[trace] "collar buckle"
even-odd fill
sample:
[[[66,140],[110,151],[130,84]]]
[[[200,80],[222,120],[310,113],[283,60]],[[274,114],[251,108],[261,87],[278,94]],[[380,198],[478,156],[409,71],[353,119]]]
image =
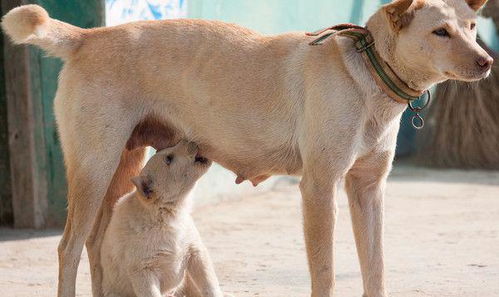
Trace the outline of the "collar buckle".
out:
[[[408,106],[409,108],[414,114],[411,118],[411,123],[414,128],[418,130],[423,128],[425,123],[424,120],[420,114],[420,112],[426,108],[430,102],[431,100],[431,94],[429,90],[426,90],[425,94],[427,95],[426,97],[426,101],[420,106],[416,106],[412,103],[415,101],[418,101],[424,97],[424,95],[423,95],[416,100],[408,102]]]

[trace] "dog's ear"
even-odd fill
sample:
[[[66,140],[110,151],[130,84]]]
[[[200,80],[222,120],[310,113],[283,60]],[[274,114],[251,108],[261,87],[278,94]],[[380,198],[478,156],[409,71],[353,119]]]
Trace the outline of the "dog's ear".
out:
[[[382,7],[384,11],[391,28],[393,32],[398,32],[410,23],[414,15],[414,9],[410,9],[412,4],[418,0],[396,0]]]
[[[131,179],[132,183],[136,186],[138,193],[147,200],[153,199],[152,198],[153,193],[154,195],[154,191],[152,187],[153,183],[152,179],[150,177],[146,176],[136,176]]]
[[[476,11],[480,9],[487,1],[488,0],[466,0],[467,3],[470,7],[471,8]]]

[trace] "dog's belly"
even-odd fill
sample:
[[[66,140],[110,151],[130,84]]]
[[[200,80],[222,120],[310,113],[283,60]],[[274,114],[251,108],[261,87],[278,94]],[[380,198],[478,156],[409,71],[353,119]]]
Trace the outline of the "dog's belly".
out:
[[[301,175],[302,161],[298,150],[283,149],[274,151],[267,151],[249,147],[247,151],[236,154],[233,152],[225,152],[218,150],[216,146],[205,145],[200,144],[200,153],[213,160],[225,168],[232,171],[237,175],[236,182],[238,184],[248,179],[255,187],[261,182],[273,175]]]
[[[301,173],[302,163],[301,157],[297,146],[288,145],[262,148],[263,147],[249,143],[243,149],[229,150],[230,146],[217,145],[219,142],[225,142],[220,139],[195,139],[199,146],[199,154],[218,163],[225,168],[234,172],[237,176],[236,183],[240,183],[246,180],[251,181],[254,186],[265,180],[272,175],[298,175]],[[136,125],[126,145],[127,150],[132,150],[141,147],[150,146],[158,150],[174,145],[183,138],[185,134],[166,122],[157,118],[147,117]]]

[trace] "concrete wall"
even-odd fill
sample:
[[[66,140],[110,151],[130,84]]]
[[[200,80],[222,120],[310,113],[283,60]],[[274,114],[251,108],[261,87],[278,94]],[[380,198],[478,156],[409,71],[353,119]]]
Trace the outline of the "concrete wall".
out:
[[[312,31],[338,23],[349,22],[363,25],[372,13],[382,5],[391,1],[387,0],[312,0],[234,0],[187,0],[188,18],[213,19],[236,23],[253,29],[266,34],[275,34],[290,31]],[[492,22],[481,17],[478,28],[481,36],[494,49],[499,50],[499,38]]]
[[[365,12],[372,11],[379,3],[378,1],[348,0],[349,1],[317,0],[311,1],[297,0],[293,1],[285,0],[255,0],[251,1],[237,0],[226,1],[222,0],[190,0],[188,4],[189,17],[193,18],[216,19],[239,24],[267,34],[274,34],[289,31],[311,31],[337,23],[346,22],[362,22],[364,18]]]

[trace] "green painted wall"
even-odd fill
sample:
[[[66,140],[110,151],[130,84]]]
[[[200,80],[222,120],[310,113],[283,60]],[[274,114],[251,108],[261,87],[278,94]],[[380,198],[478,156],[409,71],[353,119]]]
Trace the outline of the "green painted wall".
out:
[[[255,0],[251,1],[243,0],[188,0],[189,18],[215,19],[239,24],[265,34],[275,34],[290,31],[314,31],[335,24],[349,22],[360,24],[364,24],[372,13],[383,4],[390,2],[389,0],[310,0]],[[398,155],[407,155],[414,151],[415,147],[414,141],[416,132],[409,124],[411,113],[407,110],[403,115],[397,150]],[[497,50],[499,46],[498,39],[493,25],[487,20],[481,19],[479,26],[479,32],[487,43]]]
[[[496,51],[499,51],[499,39],[498,30],[499,28],[495,28],[495,25],[491,19],[480,18],[478,24],[478,30],[481,37],[490,47]]]
[[[7,113],[7,105],[5,91],[5,84],[0,84],[0,226],[9,226],[13,224],[13,217],[12,200],[11,189],[10,166],[9,153],[8,136]],[[4,68],[3,33],[0,37],[0,81],[4,82]]]
[[[237,0],[190,0],[188,3],[190,18],[216,19],[240,24],[266,34],[274,34],[289,31],[311,31],[337,23],[346,22],[362,22],[365,20],[364,16],[369,15],[369,12],[374,10],[380,2],[376,1],[355,0],[351,1],[317,0],[312,1],[266,0],[255,0],[251,1]]]

